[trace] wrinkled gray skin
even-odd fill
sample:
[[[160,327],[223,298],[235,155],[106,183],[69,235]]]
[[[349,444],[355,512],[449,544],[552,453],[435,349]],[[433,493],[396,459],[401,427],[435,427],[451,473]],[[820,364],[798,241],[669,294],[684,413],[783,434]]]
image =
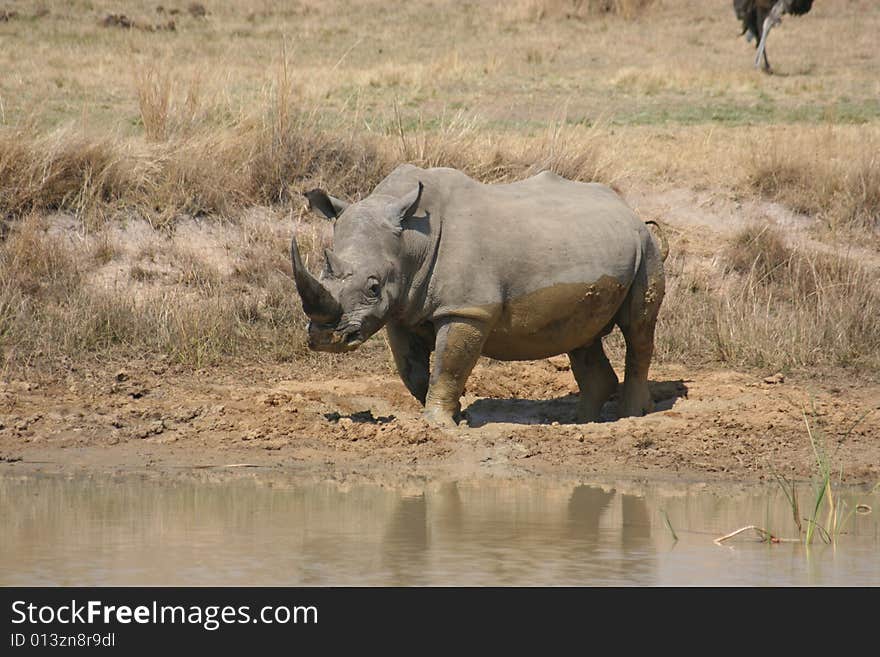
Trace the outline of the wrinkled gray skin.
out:
[[[603,350],[601,338],[619,325],[626,340],[626,370],[620,407],[623,415],[640,416],[654,409],[647,384],[655,323],[664,291],[663,257],[649,230],[610,188],[600,184],[571,182],[549,172],[512,184],[485,185],[449,168],[422,169],[401,164],[361,202],[348,204],[317,189],[306,194],[311,208],[334,221],[334,250],[325,252],[325,267],[317,280],[304,269],[294,237],[291,248],[295,279],[309,321],[309,346],[316,351],[350,352],[384,326],[399,374],[412,394],[424,405],[424,417],[437,424],[455,424],[465,383],[480,354],[502,360],[532,360],[568,352],[580,390],[579,415],[581,421],[596,421],[603,403],[617,390],[618,379]]]

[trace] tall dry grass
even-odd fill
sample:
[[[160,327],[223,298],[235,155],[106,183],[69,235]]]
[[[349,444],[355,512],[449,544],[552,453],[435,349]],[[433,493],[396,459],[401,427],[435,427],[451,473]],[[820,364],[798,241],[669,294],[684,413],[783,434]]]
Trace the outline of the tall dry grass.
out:
[[[542,135],[532,138],[483,134],[473,122],[457,117],[437,127],[405,127],[401,121],[389,134],[323,129],[316,114],[291,104],[289,88],[281,79],[260,109],[219,128],[207,120],[199,124],[197,108],[169,102],[164,81],[147,76],[140,83],[160,89],[141,93],[141,112],[146,140],[94,134],[68,126],[44,135],[30,127],[0,128],[0,216],[12,219],[36,212],[69,211],[93,227],[110,218],[141,217],[161,226],[185,216],[227,216],[252,205],[290,205],[306,187],[320,185],[348,199],[365,195],[402,160],[423,166],[453,166],[487,182],[506,182],[549,169],[572,179],[613,182],[619,174],[599,143],[598,129],[554,123]]]
[[[616,185],[637,177],[684,185],[700,171],[696,184],[726,187],[778,201],[792,209],[820,219],[828,227],[876,237],[880,222],[880,143],[872,131],[860,139],[856,131],[806,131],[800,137],[767,144],[747,134],[739,144],[726,142],[683,159],[678,141],[641,141],[617,134],[613,127],[598,123],[589,127],[557,121],[532,135],[491,132],[461,114],[431,126],[398,120],[384,132],[360,130],[352,126],[328,129],[315,113],[282,96],[269,95],[259,107],[218,125],[207,113],[184,108],[176,116],[174,102],[166,124],[153,129],[166,137],[161,141],[94,132],[70,125],[45,134],[30,126],[0,127],[0,216],[8,220],[35,212],[70,212],[94,227],[111,218],[143,217],[160,226],[186,216],[228,216],[253,205],[290,206],[304,187],[322,186],[345,198],[360,198],[402,160],[423,166],[453,166],[485,182],[512,181],[548,168],[570,179],[599,181]],[[719,166],[720,158],[732,166]]]
[[[341,193],[357,195],[379,180],[383,162],[369,143],[294,126],[281,136],[259,122],[245,122],[219,134],[206,132],[153,145],[119,138],[90,136],[63,129],[46,136],[23,130],[0,130],[0,215],[13,219],[33,212],[67,211],[92,219],[132,214],[166,223],[181,215],[224,215],[248,205],[271,205],[291,200],[291,187],[308,179],[334,180]]]
[[[747,185],[760,195],[783,203],[797,211],[823,219],[831,229],[843,228],[865,231],[880,230],[880,142],[873,133],[855,134],[850,133],[842,134],[830,128],[818,137],[787,134],[781,138],[770,140],[754,151],[748,165],[746,176]]]
[[[721,270],[715,273],[695,268],[685,268],[683,256],[673,256],[668,264],[669,277],[666,297],[657,331],[659,359],[681,362],[716,360],[736,365],[775,369],[797,369],[840,365],[874,372],[880,365],[880,291],[876,287],[877,271],[842,253],[826,254],[787,244],[777,230],[765,225],[745,228],[733,238],[721,258]]]
[[[197,368],[216,364],[225,358],[239,356],[287,360],[305,355],[303,317],[276,243],[271,259],[263,253],[248,255],[249,274],[244,281],[238,270],[226,277],[193,252],[177,246],[179,252],[168,255],[174,269],[163,284],[152,284],[158,275],[147,267],[122,261],[104,234],[87,238],[71,235],[37,215],[30,215],[15,224],[0,247],[0,349],[5,366],[54,365],[108,357],[163,356],[180,365]],[[134,286],[124,280],[107,283],[94,280],[94,275],[108,260],[130,270]]]

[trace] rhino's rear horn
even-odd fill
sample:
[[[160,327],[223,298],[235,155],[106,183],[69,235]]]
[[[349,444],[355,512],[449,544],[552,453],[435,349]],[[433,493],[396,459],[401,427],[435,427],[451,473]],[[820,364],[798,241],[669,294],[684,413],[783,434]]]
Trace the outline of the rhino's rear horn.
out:
[[[291,258],[294,277],[297,289],[301,298],[304,312],[315,322],[323,324],[335,324],[342,314],[341,306],[327,289],[315,278],[310,274],[303,264],[299,252],[295,236],[291,240]]]

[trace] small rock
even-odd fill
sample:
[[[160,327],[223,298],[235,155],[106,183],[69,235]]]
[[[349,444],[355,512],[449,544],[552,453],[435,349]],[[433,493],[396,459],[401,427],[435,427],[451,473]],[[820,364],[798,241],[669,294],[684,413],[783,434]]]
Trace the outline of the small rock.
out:
[[[785,376],[781,372],[777,372],[777,373],[770,376],[764,378],[763,381],[764,383],[773,385],[774,384],[780,384],[785,382]]]
[[[129,378],[127,374],[124,370],[119,370],[114,376],[114,377],[117,382],[121,382],[125,381]]]
[[[202,412],[202,408],[198,407],[197,408],[182,410],[168,419],[172,420],[179,423],[186,423],[198,417]]]
[[[151,423],[146,427],[142,427],[131,432],[131,437],[135,439],[144,439],[154,435],[159,435],[164,432],[166,428],[163,421],[158,420]]]
[[[264,431],[260,429],[253,429],[250,430],[242,436],[241,440],[245,441],[258,440],[262,439],[266,437]]]
[[[277,407],[286,404],[292,400],[291,396],[285,393],[270,393],[263,398],[263,403],[268,406]]]

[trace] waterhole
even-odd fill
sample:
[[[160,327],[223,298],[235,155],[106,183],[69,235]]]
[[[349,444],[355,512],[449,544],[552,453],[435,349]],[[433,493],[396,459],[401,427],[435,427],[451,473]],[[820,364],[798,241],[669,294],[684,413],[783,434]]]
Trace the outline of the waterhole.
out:
[[[790,505],[780,488],[651,482],[554,483],[538,480],[481,479],[437,482],[322,481],[258,472],[241,476],[51,475],[0,476],[0,585],[635,585],[880,586],[880,494],[866,490],[841,490],[835,499],[844,511],[835,542],[826,544],[818,533],[809,549],[802,541],[767,544],[751,530],[717,545],[713,540],[746,525],[757,525],[778,537],[799,537]],[[799,490],[804,517],[813,498],[809,484]],[[823,506],[817,518],[826,524],[827,508]]]

